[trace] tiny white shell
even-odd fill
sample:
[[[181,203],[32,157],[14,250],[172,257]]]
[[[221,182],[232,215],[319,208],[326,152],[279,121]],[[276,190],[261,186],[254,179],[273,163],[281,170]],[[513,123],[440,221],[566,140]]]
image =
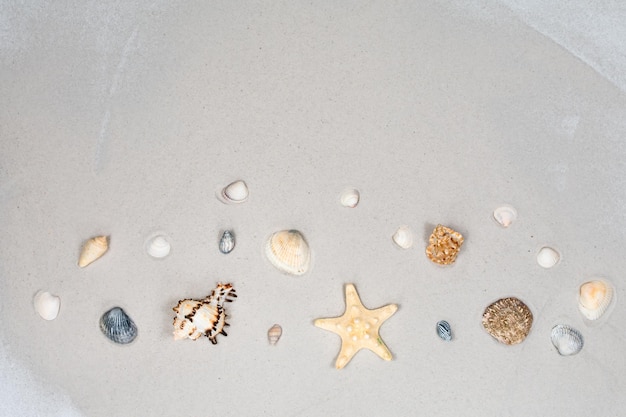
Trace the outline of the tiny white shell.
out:
[[[238,180],[230,184],[225,187],[218,196],[221,201],[226,204],[238,204],[247,201],[249,195],[249,191],[247,186],[245,182],[241,180]]]
[[[556,265],[560,259],[560,255],[555,249],[548,247],[544,247],[540,249],[537,255],[537,261],[540,266],[547,269],[552,267]]]
[[[80,258],[79,256],[78,266],[82,268],[86,266],[103,256],[107,252],[108,248],[108,236],[98,236],[90,239],[86,241],[81,251]]]
[[[296,230],[282,230],[271,235],[266,244],[265,252],[268,259],[276,268],[285,273],[293,275],[303,275],[308,271],[311,256],[308,244],[301,233]]]
[[[493,213],[493,218],[498,224],[504,228],[508,228],[517,218],[517,212],[512,206],[505,205],[495,209]]]
[[[605,314],[610,306],[614,299],[614,290],[611,284],[603,280],[594,280],[581,285],[579,289],[579,309],[582,315],[587,319],[593,321],[597,320]]]
[[[165,257],[169,255],[171,248],[171,246],[166,237],[162,235],[159,235],[152,238],[149,242],[147,246],[147,253],[154,258],[160,259]]]
[[[551,332],[551,340],[558,353],[563,356],[570,356],[576,354],[582,350],[584,343],[583,336],[577,330],[566,325],[555,325]]]
[[[278,341],[280,338],[282,334],[282,328],[279,324],[274,324],[268,331],[268,340],[271,345],[275,345]]]
[[[234,248],[235,246],[235,238],[232,232],[228,230],[225,230],[222,235],[220,239],[219,245],[219,249],[221,253],[226,254],[230,253]]]
[[[393,242],[399,247],[403,249],[408,249],[412,247],[413,243],[413,238],[412,233],[408,226],[400,226],[397,230],[392,237]]]
[[[347,208],[355,208],[358,204],[360,200],[360,192],[356,189],[351,189],[343,192],[340,199],[341,205]]]
[[[51,294],[51,293],[43,291],[38,291],[34,297],[33,302],[35,310],[43,319],[48,320],[54,320],[57,316],[59,312],[60,308],[60,298]]]

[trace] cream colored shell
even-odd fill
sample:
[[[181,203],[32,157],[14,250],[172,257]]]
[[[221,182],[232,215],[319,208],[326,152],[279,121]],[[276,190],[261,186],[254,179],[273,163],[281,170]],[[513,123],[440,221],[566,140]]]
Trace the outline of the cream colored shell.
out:
[[[59,312],[60,308],[60,298],[51,294],[51,293],[43,291],[38,291],[34,297],[33,302],[35,310],[43,319],[48,320],[54,320],[57,316]]]
[[[360,192],[356,189],[350,189],[343,192],[340,199],[341,205],[347,208],[355,208],[358,204],[360,200]]]
[[[408,226],[400,226],[397,230],[392,237],[393,242],[399,247],[403,249],[408,249],[412,247],[413,243],[413,238],[411,230]]]
[[[228,204],[239,204],[247,201],[249,195],[249,191],[247,186],[245,182],[241,180],[238,180],[224,187],[219,194],[218,197],[223,203]]]
[[[581,285],[579,289],[579,309],[582,315],[587,319],[593,321],[597,320],[605,314],[610,306],[614,299],[614,290],[611,284],[603,280],[594,280]]]
[[[276,344],[279,340],[282,334],[282,328],[279,324],[274,324],[268,331],[268,340],[271,345],[276,345]]]
[[[78,263],[78,266],[82,268],[85,267],[101,257],[107,252],[108,248],[108,236],[97,236],[99,237],[94,237],[88,240],[84,245],[81,252]]]
[[[271,235],[266,244],[265,252],[268,259],[276,268],[285,273],[298,276],[304,274],[309,270],[311,255],[309,246],[304,237],[298,230],[282,230]]]

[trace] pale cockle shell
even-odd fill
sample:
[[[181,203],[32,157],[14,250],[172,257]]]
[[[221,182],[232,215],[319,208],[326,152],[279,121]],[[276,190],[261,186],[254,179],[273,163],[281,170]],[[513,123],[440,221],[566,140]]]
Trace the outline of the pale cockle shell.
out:
[[[436,327],[437,333],[442,340],[447,341],[451,341],[452,339],[452,335],[451,328],[450,324],[447,321],[443,320],[438,322]]]
[[[397,230],[392,237],[393,242],[399,247],[403,249],[408,249],[412,247],[413,243],[413,237],[411,231],[408,226],[400,226]]]
[[[537,255],[537,261],[540,266],[544,268],[550,268],[554,266],[559,262],[560,256],[558,252],[554,249],[549,247],[544,247],[540,249]]]
[[[296,230],[282,230],[271,235],[266,244],[266,255],[269,260],[276,268],[285,273],[298,276],[306,273],[309,267],[311,255],[308,244],[302,234]]]
[[[232,232],[228,230],[225,230],[222,235],[220,239],[219,245],[219,249],[221,253],[226,254],[230,253],[234,248],[235,246],[235,238]]]
[[[101,257],[108,249],[108,236],[97,236],[99,237],[94,237],[88,240],[84,245],[81,252],[78,263],[78,266],[82,268],[88,265]]]
[[[495,209],[493,213],[493,218],[498,224],[504,228],[508,228],[517,218],[517,212],[512,206],[505,205]]]
[[[347,208],[355,208],[358,204],[360,200],[360,192],[355,189],[351,189],[343,192],[340,199],[341,205]]]
[[[122,308],[118,307],[115,307],[103,314],[100,320],[100,329],[105,336],[112,341],[118,344],[129,344],[135,339],[138,333],[138,329],[132,319],[126,314]]]
[[[587,319],[593,321],[598,319],[603,316],[613,301],[614,297],[614,290],[611,284],[603,280],[595,280],[581,284],[579,291],[579,309],[582,315]]]
[[[226,204],[238,204],[247,201],[249,195],[249,191],[245,181],[239,180],[228,185],[222,189],[218,196],[221,201]]]
[[[574,355],[581,351],[584,345],[583,335],[575,329],[565,325],[555,325],[551,332],[551,339],[552,343],[560,355],[565,356],[569,356]]]
[[[268,331],[268,340],[271,345],[276,345],[276,344],[279,340],[282,334],[282,328],[279,324],[274,324]]]
[[[57,316],[59,312],[60,308],[60,298],[51,294],[50,292],[40,291],[35,294],[33,301],[34,306],[35,310],[43,319],[48,320],[54,320]]]
[[[482,324],[486,331],[494,338],[500,342],[509,345],[520,343],[526,338],[531,329],[533,321],[533,315],[529,308],[520,300],[514,297],[509,297],[498,300],[487,307],[483,314]]]
[[[169,255],[171,249],[171,245],[167,239],[164,235],[159,235],[154,237],[148,242],[147,249],[147,253],[154,258],[159,259],[163,258]]]

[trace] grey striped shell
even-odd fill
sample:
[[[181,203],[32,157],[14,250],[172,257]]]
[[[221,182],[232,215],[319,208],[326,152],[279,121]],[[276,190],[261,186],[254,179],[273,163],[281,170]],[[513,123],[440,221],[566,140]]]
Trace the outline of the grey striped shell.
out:
[[[138,333],[138,329],[132,319],[119,307],[115,307],[103,314],[100,320],[100,329],[107,338],[116,343],[121,344],[129,344],[135,339]]]
[[[451,341],[452,339],[452,334],[450,325],[447,321],[443,320],[438,322],[436,327],[437,333],[442,340],[447,341]]]
[[[235,238],[231,231],[227,230],[225,230],[222,235],[219,244],[219,249],[221,253],[226,254],[230,253],[233,250],[235,246]]]
[[[565,356],[575,355],[582,350],[584,343],[582,334],[572,327],[565,325],[555,325],[551,332],[551,340],[560,355]]]

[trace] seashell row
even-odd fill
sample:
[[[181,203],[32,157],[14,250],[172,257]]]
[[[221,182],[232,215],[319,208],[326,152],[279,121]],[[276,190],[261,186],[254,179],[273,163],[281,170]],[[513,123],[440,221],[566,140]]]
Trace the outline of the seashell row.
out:
[[[392,237],[393,242],[399,247],[403,249],[408,249],[412,247],[413,243],[413,237],[411,231],[408,226],[400,226],[397,230]]]
[[[559,253],[554,249],[550,247],[544,247],[540,249],[537,255],[537,261],[540,266],[547,269],[551,268],[557,264],[560,259]]]
[[[574,355],[581,351],[584,345],[584,342],[582,334],[572,327],[565,325],[555,325],[551,332],[551,340],[558,353],[563,356],[569,356]]]
[[[597,320],[605,314],[612,303],[614,299],[614,290],[611,284],[603,280],[594,280],[581,285],[579,289],[579,309],[584,318],[593,321]]]
[[[219,194],[218,197],[219,200],[226,204],[239,204],[247,201],[249,195],[249,191],[247,186],[245,182],[241,180],[238,180],[224,187]]]
[[[343,192],[340,199],[340,202],[343,207],[350,208],[355,208],[358,204],[360,200],[360,192],[355,189],[351,189]]]
[[[450,324],[447,321],[443,320],[437,323],[436,327],[437,333],[442,340],[447,341],[451,341],[452,339],[452,335],[451,328]]]
[[[100,329],[105,336],[112,341],[118,344],[129,344],[135,339],[138,333],[138,329],[132,319],[126,314],[122,308],[118,307],[114,307],[103,314],[100,320]]]
[[[303,235],[298,230],[282,230],[271,235],[266,244],[265,252],[268,259],[276,268],[285,273],[298,276],[306,273],[309,267],[311,255],[309,247]]]
[[[494,338],[500,342],[509,345],[517,344],[523,341],[530,331],[533,321],[533,315],[529,308],[520,300],[514,297],[509,297],[498,300],[487,307],[483,314],[482,324],[486,331]]]
[[[275,324],[268,330],[268,334],[267,334],[270,345],[276,345],[276,344],[279,340],[282,334],[282,328],[279,324]]]
[[[60,298],[51,294],[51,293],[43,291],[38,291],[35,295],[33,300],[33,304],[36,312],[45,320],[54,320],[58,315],[60,308]]]
[[[202,300],[185,299],[179,301],[177,306],[172,309],[176,312],[173,323],[174,329],[174,339],[179,340],[187,338],[196,340],[202,336],[206,336],[213,344],[217,344],[217,336],[221,334],[227,337],[227,333],[223,329],[229,325],[226,321],[227,315],[224,307],[224,303],[233,301],[237,296],[234,289],[230,283],[225,284],[219,283],[213,292]]]
[[[79,267],[83,268],[90,264],[101,257],[107,252],[108,248],[108,238],[105,236],[97,236],[99,237],[94,237],[88,240],[84,245],[81,252],[78,263]]]
[[[159,235],[154,237],[148,242],[147,248],[147,252],[152,258],[160,259],[168,256],[171,250],[171,246],[167,238],[163,235]]]
[[[497,208],[494,210],[493,215],[494,220],[503,228],[508,228],[517,218],[517,211],[511,206],[506,205]]]
[[[426,254],[429,259],[435,263],[442,265],[448,265],[454,263],[464,241],[463,236],[459,233],[450,228],[438,224],[429,238],[429,244],[426,249]]]
[[[233,250],[235,246],[235,238],[231,231],[227,230],[225,231],[224,231],[220,239],[219,244],[219,249],[221,253],[226,254],[230,253]]]

